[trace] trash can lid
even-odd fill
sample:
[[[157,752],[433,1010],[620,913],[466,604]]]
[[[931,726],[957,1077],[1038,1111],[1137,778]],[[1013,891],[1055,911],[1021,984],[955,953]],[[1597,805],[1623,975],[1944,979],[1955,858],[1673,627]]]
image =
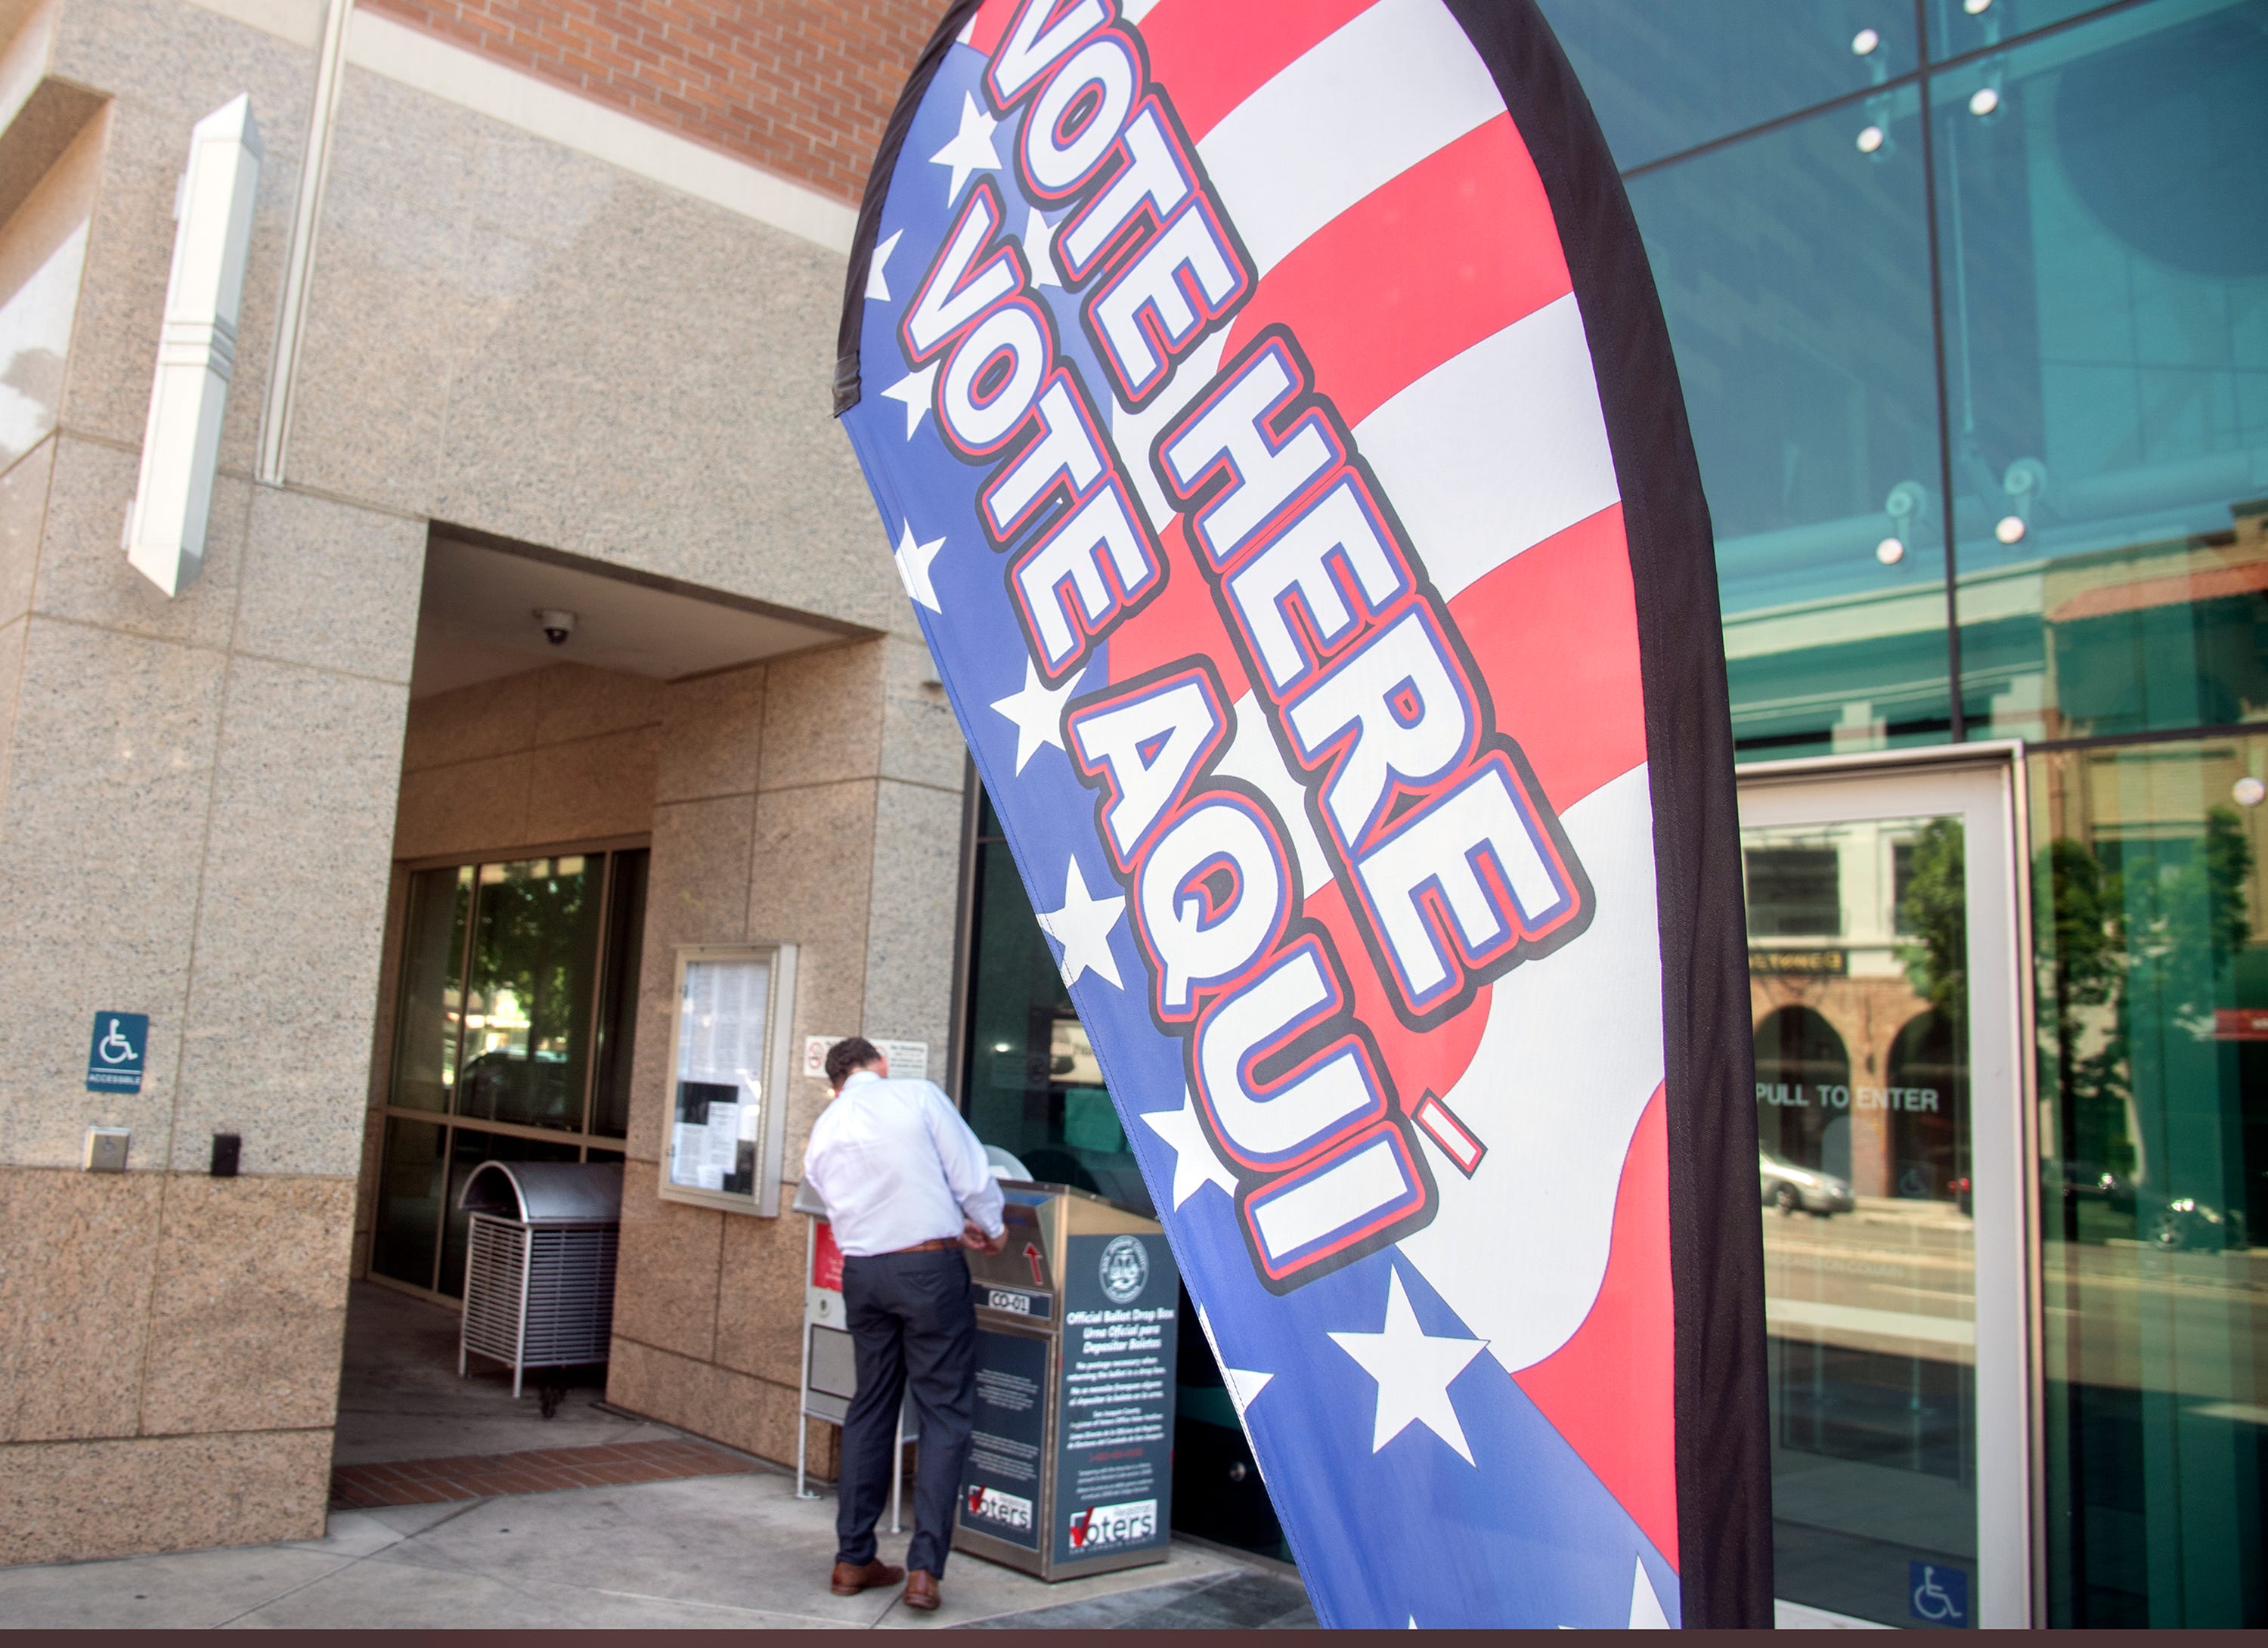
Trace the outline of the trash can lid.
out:
[[[621,1217],[622,1165],[612,1163],[490,1161],[479,1166],[468,1179],[460,1199],[462,1209],[532,1224],[614,1222]]]

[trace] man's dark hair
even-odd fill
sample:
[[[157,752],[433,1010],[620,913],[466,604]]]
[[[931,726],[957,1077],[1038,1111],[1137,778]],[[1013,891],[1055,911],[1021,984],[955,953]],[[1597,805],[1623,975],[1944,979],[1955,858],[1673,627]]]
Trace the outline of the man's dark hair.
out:
[[[849,1075],[858,1069],[880,1061],[883,1056],[871,1041],[860,1036],[851,1036],[835,1042],[825,1056],[825,1072],[830,1086],[839,1090]]]

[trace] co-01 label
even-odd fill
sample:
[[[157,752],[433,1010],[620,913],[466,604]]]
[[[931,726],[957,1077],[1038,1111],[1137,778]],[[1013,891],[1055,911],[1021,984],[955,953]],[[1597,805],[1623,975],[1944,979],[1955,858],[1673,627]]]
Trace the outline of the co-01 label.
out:
[[[1030,1292],[1022,1290],[977,1284],[973,1285],[974,1303],[980,1307],[1035,1320],[1045,1321],[1052,1316],[1052,1299],[1049,1294]]]

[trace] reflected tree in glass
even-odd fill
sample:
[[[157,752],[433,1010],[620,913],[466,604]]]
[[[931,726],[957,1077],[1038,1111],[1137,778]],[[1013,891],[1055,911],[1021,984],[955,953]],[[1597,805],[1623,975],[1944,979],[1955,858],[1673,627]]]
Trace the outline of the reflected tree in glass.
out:
[[[471,906],[472,871],[468,865],[420,872],[411,875],[404,929],[401,985],[396,1002],[391,1103],[399,1107],[435,1111],[447,1110],[456,1080],[461,1026],[466,929]]]
[[[526,1125],[579,1129],[593,1000],[599,923],[598,860],[567,857],[482,867],[475,923],[468,1047],[458,1114]]]

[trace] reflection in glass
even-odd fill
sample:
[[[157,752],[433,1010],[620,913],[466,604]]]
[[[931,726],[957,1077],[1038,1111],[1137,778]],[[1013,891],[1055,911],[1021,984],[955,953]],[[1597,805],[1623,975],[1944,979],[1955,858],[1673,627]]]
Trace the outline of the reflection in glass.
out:
[[[432,1285],[444,1188],[443,1160],[445,1129],[439,1125],[389,1116],[385,1124],[371,1263],[373,1272],[423,1289]]]
[[[636,1020],[647,852],[637,850],[486,865],[455,865],[411,872],[403,917],[384,1148],[374,1223],[372,1271],[415,1287],[455,1294],[461,1286],[464,1219],[453,1203],[466,1173],[482,1159],[622,1160],[619,1151],[586,1150],[585,1141],[624,1137]],[[490,1131],[487,1122],[556,1129],[558,1139],[531,1140]],[[591,1051],[593,1001],[600,1029],[596,1059]],[[449,1127],[414,1118],[436,1113],[454,1116]],[[599,914],[603,901],[608,914],[602,957]]]
[[[1881,84],[1916,68],[1911,7],[1897,0],[1713,0],[1707,5],[1662,4],[1660,0],[1543,0],[1543,9],[1582,83],[1619,166],[1631,169],[1738,130]]]
[[[2110,736],[2268,718],[2268,4],[2257,0],[2161,0],[2014,47],[1933,79],[1965,714],[1977,730],[2039,739]]]
[[[1713,520],[1735,741],[1743,757],[1774,756],[1940,741],[1951,728],[1943,578],[1945,540],[1918,92],[1912,84],[1631,179],[1629,191],[1661,292]]]
[[[1959,821],[1914,818],[1746,832],[1766,1299],[1778,1596],[1838,1614],[1899,1626],[1968,1622],[1914,1614],[1914,1563],[1933,1570],[1945,1597],[1976,1595],[1974,1240],[1968,1178],[1965,879]]]
[[[523,1125],[581,1130],[599,929],[599,860],[578,855],[480,867],[462,1078],[458,1086],[458,1115]]]
[[[1930,55],[1934,62],[1991,48],[2021,34],[2061,22],[2106,4],[2106,0],[1924,0]]]
[[[613,854],[600,1015],[600,1036],[591,1108],[590,1132],[617,1139],[626,1135],[630,1107],[634,1034],[638,1000],[644,917],[651,854],[645,849]]]
[[[1076,1017],[1049,944],[1042,934],[1005,841],[979,841],[976,864],[966,1109],[972,1127],[985,1143],[1000,1146],[1020,1159],[1036,1179],[1094,1191],[1146,1212],[1152,1205],[1100,1073],[1086,1033]]]
[[[390,1103],[397,1107],[446,1112],[455,1082],[460,1045],[466,931],[471,902],[473,870],[468,866],[418,872],[410,876],[403,932],[401,982],[395,1009],[396,1020]]]
[[[2050,1624],[2077,1626],[2258,1626],[2268,1622],[2263,1497],[2268,1484],[2268,1270],[2250,1239],[2268,1205],[2268,807],[2242,805],[2241,780],[2268,776],[2268,735],[2035,756],[2031,762],[2043,1244]]]

